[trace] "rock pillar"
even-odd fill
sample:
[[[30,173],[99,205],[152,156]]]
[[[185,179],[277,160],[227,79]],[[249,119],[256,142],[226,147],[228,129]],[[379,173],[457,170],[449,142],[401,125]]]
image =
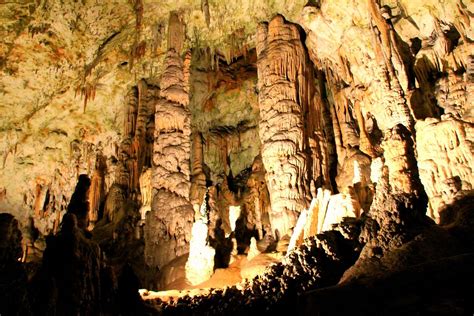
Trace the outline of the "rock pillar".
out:
[[[301,39],[299,28],[294,24],[288,22],[281,16],[277,16],[268,24],[261,24],[258,29],[257,40],[259,103],[260,112],[259,133],[262,144],[262,158],[266,171],[266,180],[270,196],[271,206],[270,220],[273,233],[280,237],[284,236],[295,225],[299,212],[308,207],[311,196],[311,188],[320,184],[325,175],[326,160],[320,147],[323,127],[322,123],[321,102],[316,102],[315,85],[312,65]]]
[[[179,256],[188,252],[194,213],[190,200],[190,180],[191,134],[189,102],[189,88],[188,84],[189,72],[188,65],[180,56],[184,39],[184,24],[181,18],[175,11],[170,14],[169,27],[168,50],[165,60],[165,67],[160,84],[161,92],[155,107],[155,127],[153,155],[153,195],[152,210],[146,215],[145,238],[145,258],[148,265],[156,267],[162,267],[168,262]]]

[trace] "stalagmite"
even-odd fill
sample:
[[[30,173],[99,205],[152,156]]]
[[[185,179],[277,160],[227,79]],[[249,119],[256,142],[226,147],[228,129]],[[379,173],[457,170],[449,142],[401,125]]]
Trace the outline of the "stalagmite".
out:
[[[192,228],[191,238],[189,248],[189,256],[185,266],[186,278],[192,285],[197,285],[209,279],[212,275],[214,271],[214,263],[215,249],[208,245],[208,211],[207,206],[206,195],[202,204],[195,212],[195,221]]]
[[[88,201],[89,199],[89,229],[92,229],[97,221],[99,220],[99,211],[101,204],[105,199],[106,194],[105,189],[105,175],[107,171],[106,168],[107,168],[104,155],[98,154],[96,158],[96,164],[94,172],[91,179],[91,186],[88,194],[89,194]]]
[[[321,156],[322,151],[317,148],[320,141],[313,139],[323,127],[321,109],[313,103],[315,96],[313,70],[309,62],[309,58],[301,40],[299,30],[296,25],[286,22],[282,16],[277,16],[268,24],[260,24],[257,35],[257,50],[258,64],[260,121],[259,126],[260,137],[262,144],[262,158],[266,171],[267,186],[270,194],[271,206],[270,220],[273,232],[280,238],[287,234],[297,221],[298,213],[307,207],[310,195],[310,179],[324,183],[324,173],[321,167],[318,174],[313,174],[311,160],[318,160],[320,165],[326,165]],[[311,137],[314,144],[311,149],[310,142]],[[315,152],[311,153],[312,148]]]
[[[419,195],[420,183],[413,145],[413,141],[411,133],[407,129],[407,128],[400,124],[396,126],[385,134],[384,140],[382,144],[384,151],[385,164],[388,168],[389,182],[391,187],[391,191],[395,194],[407,193],[408,194]]]
[[[239,218],[241,214],[241,210],[240,206],[229,206],[229,221],[232,233],[233,232],[234,232],[236,228],[236,223]]]
[[[259,240],[263,239],[264,233],[264,226],[268,224],[268,215],[270,203],[269,196],[265,180],[265,172],[262,161],[260,156],[257,156],[254,160],[252,167],[252,173],[247,182],[247,187],[251,190],[245,204],[247,212],[251,212],[253,216],[255,227],[257,229]]]
[[[288,245],[287,251],[287,255],[297,246],[301,244],[303,240],[304,236],[304,231],[306,224],[308,220],[308,210],[304,209],[306,210],[301,211],[297,221]]]
[[[314,208],[317,212],[317,233],[325,231],[331,230],[333,225],[340,223],[344,217],[352,217],[354,218],[360,216],[360,207],[359,203],[355,197],[353,192],[343,193],[332,195],[330,191],[325,189],[320,188],[316,197],[312,204],[314,203]]]
[[[192,205],[201,205],[206,191],[206,176],[203,170],[203,143],[202,136],[199,132],[195,131],[192,136],[192,160],[191,162],[192,170],[190,198]]]
[[[155,138],[153,152],[153,185],[154,189],[152,206],[152,210],[146,220],[145,233],[145,260],[150,266],[161,267],[176,257],[188,253],[194,212],[190,200],[190,184],[191,134],[188,87],[188,83],[185,79],[185,75],[189,70],[185,69],[180,53],[183,46],[185,26],[182,19],[177,12],[171,12],[169,22],[168,49],[165,61],[165,67],[160,86],[161,90],[160,97],[156,102],[155,115]]]
[[[148,167],[140,176],[140,180],[139,178],[140,185],[141,199],[142,205],[140,209],[141,220],[145,222],[147,212],[151,211],[152,195],[152,169]]]

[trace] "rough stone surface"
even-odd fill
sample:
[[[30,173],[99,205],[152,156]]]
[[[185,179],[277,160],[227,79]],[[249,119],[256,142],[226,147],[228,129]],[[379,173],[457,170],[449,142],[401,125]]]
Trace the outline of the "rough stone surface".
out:
[[[402,314],[417,310],[449,315],[472,314],[453,293],[457,283],[467,289],[469,255],[474,241],[472,227],[474,88],[473,1],[402,0],[228,1],[78,1],[23,1],[4,2],[0,7],[0,211],[14,214],[23,236],[20,244],[15,219],[2,217],[2,286],[12,286],[12,302],[35,314],[67,311],[94,314],[141,314],[138,286],[152,289],[173,286],[184,290],[192,285],[185,278],[187,261],[195,264],[188,274],[200,286],[222,286],[263,274],[265,264],[285,258],[267,277],[220,290],[194,291],[210,295],[192,299],[180,292],[180,303],[157,304],[159,313],[203,311],[239,313],[249,306],[263,312],[284,311],[298,305],[294,295],[315,288],[334,286],[314,293],[331,296],[310,313],[323,314],[338,294],[358,311],[376,314],[381,304],[387,307],[377,314]],[[425,294],[412,290],[399,292],[400,284],[413,285],[419,278],[408,279],[419,271],[433,277]],[[206,202],[206,220],[192,239],[194,213]],[[350,302],[366,303],[385,289],[396,292],[368,308]],[[34,287],[28,301],[23,294],[25,282]],[[435,268],[451,264],[461,275]],[[69,286],[75,293],[62,292]]]
[[[308,199],[311,195],[311,187],[324,182],[325,173],[321,166],[324,166],[324,149],[319,148],[318,134],[322,131],[321,110],[315,102],[314,80],[309,58],[301,40],[299,28],[294,24],[286,22],[283,16],[277,16],[268,24],[263,24],[259,27],[257,35],[257,45],[259,88],[259,104],[260,112],[259,133],[262,144],[262,158],[266,171],[266,178],[272,206],[270,217],[273,233],[280,237],[284,236],[296,224],[298,213],[309,205]],[[311,147],[310,142],[315,142],[315,146]],[[317,148],[313,155],[312,148]]]
[[[184,74],[190,69],[181,58],[179,54],[184,37],[182,17],[174,12],[170,14],[169,48],[165,62],[166,66],[160,85],[161,90],[160,97],[157,101],[155,111],[155,136],[153,152],[153,172],[152,181],[154,189],[152,206],[152,210],[147,215],[145,230],[145,256],[148,266],[161,267],[175,258],[188,252],[194,212],[190,200],[190,183],[191,133],[188,89],[189,87]]]

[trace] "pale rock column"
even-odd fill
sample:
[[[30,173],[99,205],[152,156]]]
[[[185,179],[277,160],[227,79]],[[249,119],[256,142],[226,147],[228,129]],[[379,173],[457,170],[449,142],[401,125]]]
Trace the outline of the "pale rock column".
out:
[[[165,67],[160,84],[161,92],[155,107],[155,138],[153,152],[153,196],[152,209],[146,217],[145,236],[145,259],[148,266],[161,267],[175,258],[188,252],[194,213],[190,200],[191,174],[190,170],[191,148],[191,128],[190,123],[191,115],[188,107],[189,101],[189,77],[188,62],[184,62],[180,55],[184,39],[184,23],[178,13],[171,11],[169,23],[168,51],[165,60]]]
[[[315,85],[312,66],[300,36],[300,31],[296,25],[286,21],[282,16],[278,15],[268,24],[260,24],[257,34],[257,55],[260,117],[259,126],[259,133],[262,146],[262,158],[266,171],[266,180],[270,196],[271,207],[270,218],[273,233],[281,237],[287,234],[294,226],[297,220],[299,212],[308,207],[311,196],[311,180],[324,182],[325,172],[323,167],[327,167],[327,159],[321,154],[326,151],[319,148],[321,133],[323,126],[320,104],[315,95]]]
[[[250,243],[249,250],[247,256],[247,260],[249,261],[256,257],[256,256],[260,255],[260,252],[257,247],[257,242],[255,238],[256,237],[252,237]]]
[[[192,236],[190,242],[190,249],[188,259],[185,268],[187,280],[193,285],[197,285],[207,280],[212,276],[214,269],[214,263],[215,249],[209,246],[207,241],[208,237],[208,214],[206,196],[205,197],[201,207],[196,210],[195,215],[195,221],[192,227]]]

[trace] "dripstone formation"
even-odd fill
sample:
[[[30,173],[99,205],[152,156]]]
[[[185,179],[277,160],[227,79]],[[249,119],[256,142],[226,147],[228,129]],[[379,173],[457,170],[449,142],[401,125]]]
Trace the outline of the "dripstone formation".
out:
[[[194,213],[190,201],[190,185],[191,133],[188,89],[189,65],[185,65],[179,53],[182,48],[184,37],[184,25],[177,13],[171,13],[170,18],[168,43],[169,47],[165,61],[165,69],[160,84],[160,97],[156,100],[155,111],[155,125],[153,153],[153,168],[152,183],[154,190],[152,205],[152,210],[147,216],[145,228],[145,254],[147,265],[162,267],[167,263],[175,258],[188,252]]]
[[[181,1],[69,2],[27,0],[0,4],[0,111],[0,262],[1,314],[91,314],[222,315],[293,313],[327,315],[471,315],[474,310],[469,294],[474,292],[473,246],[474,92],[474,3],[465,0],[263,1]]]

